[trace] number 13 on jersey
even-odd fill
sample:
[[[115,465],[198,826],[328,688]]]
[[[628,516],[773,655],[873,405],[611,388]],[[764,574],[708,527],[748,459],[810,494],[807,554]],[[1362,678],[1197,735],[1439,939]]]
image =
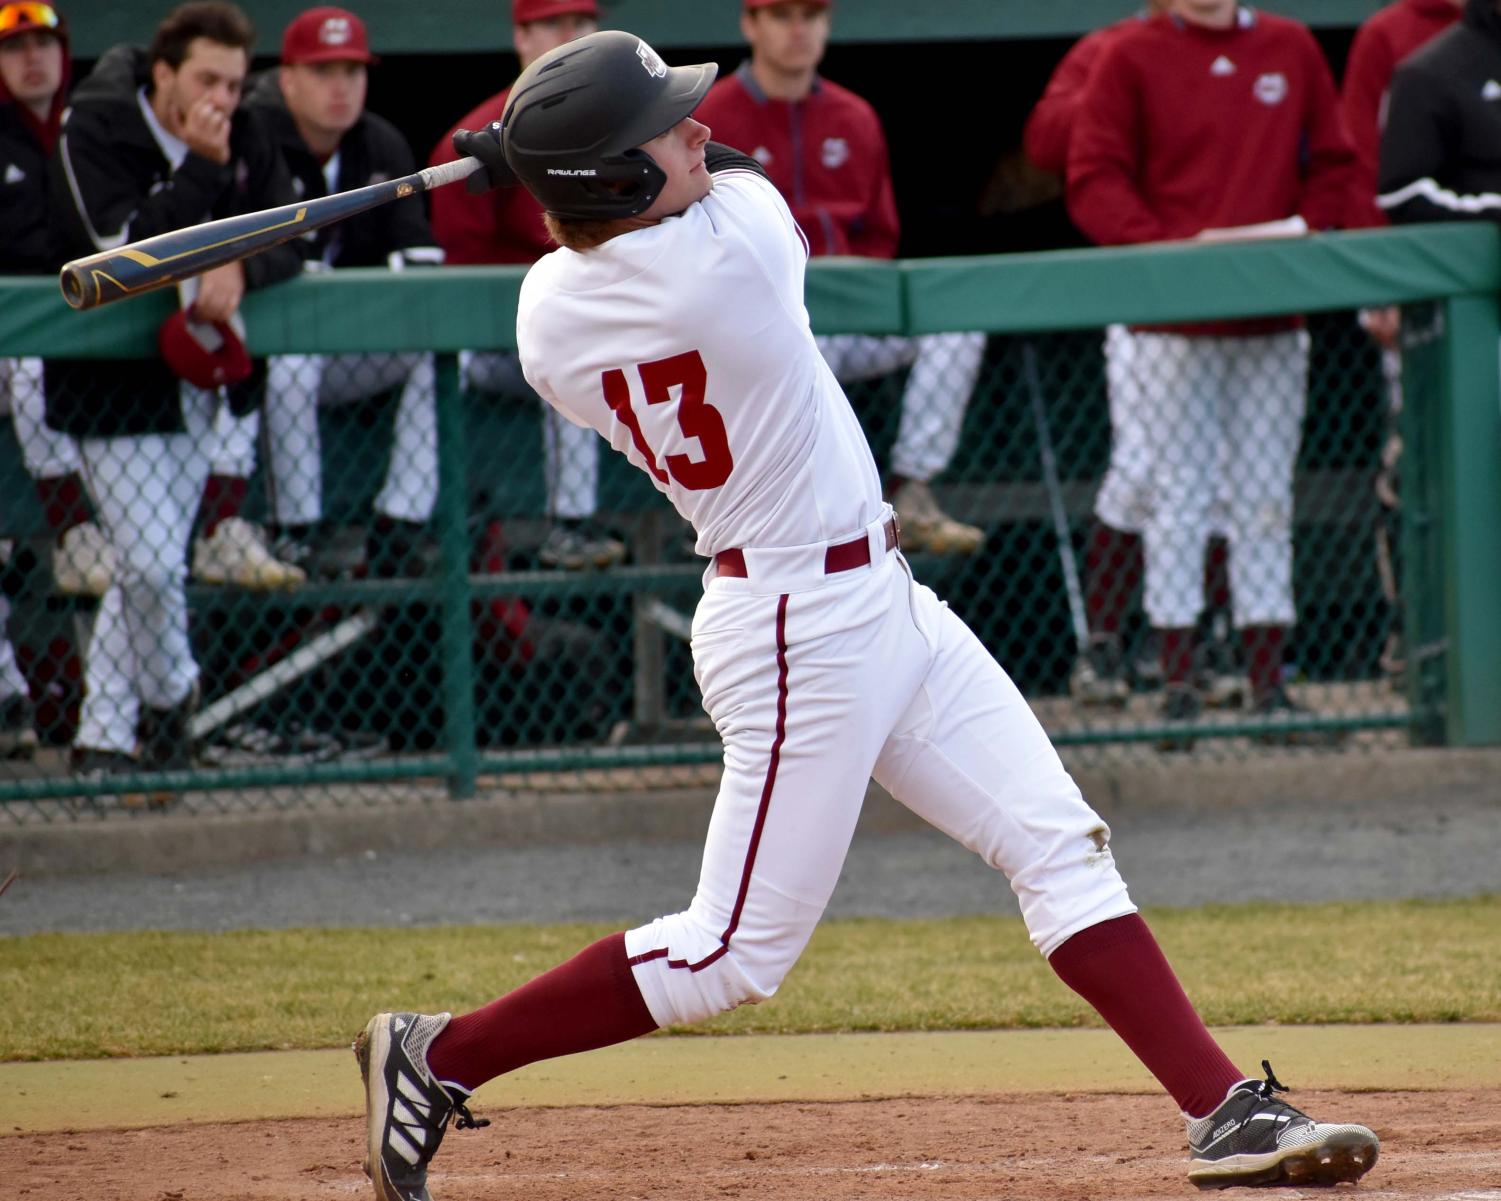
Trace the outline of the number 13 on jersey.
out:
[[[664,359],[643,363],[636,367],[648,406],[676,402],[676,422],[685,439],[697,439],[702,457],[696,461],[686,453],[667,454],[661,462],[644,435],[637,414],[632,408],[630,388],[625,372],[614,368],[602,374],[603,391],[608,406],[628,431],[652,474],[664,485],[671,479],[687,490],[698,491],[721,487],[729,477],[734,465],[724,421],[718,410],[706,403],[707,371],[699,351],[692,350]]]

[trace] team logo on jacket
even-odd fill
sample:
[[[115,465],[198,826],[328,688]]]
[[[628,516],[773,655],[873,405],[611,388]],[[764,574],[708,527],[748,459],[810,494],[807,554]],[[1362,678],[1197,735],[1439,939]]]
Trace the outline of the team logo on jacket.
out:
[[[350,41],[352,34],[350,23],[348,17],[330,16],[322,24],[319,31],[318,39],[321,44],[331,46],[341,46],[346,44]]]
[[[648,73],[654,77],[659,78],[665,77],[668,69],[663,59],[644,41],[638,40],[637,53]]]
[[[1222,53],[1211,63],[1210,74],[1216,77],[1223,77],[1235,74],[1237,70],[1235,63]]]
[[[850,149],[847,140],[841,137],[829,137],[823,141],[821,151],[821,160],[824,167],[831,170],[837,169],[850,160]]]
[[[1279,104],[1286,98],[1288,91],[1288,80],[1282,72],[1267,72],[1258,77],[1253,86],[1253,93],[1259,101],[1270,106]]]
[[[764,167],[769,167],[773,160],[772,152],[766,146],[762,145],[756,147],[751,154],[754,159]]]

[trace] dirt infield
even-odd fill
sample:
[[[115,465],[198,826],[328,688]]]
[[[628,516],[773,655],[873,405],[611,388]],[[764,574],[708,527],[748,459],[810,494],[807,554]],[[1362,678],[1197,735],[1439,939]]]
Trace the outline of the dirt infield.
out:
[[[575,1201],[592,1198],[686,1201],[744,1197],[764,1201],[850,1201],[881,1198],[1006,1199],[1059,1201],[1196,1196],[1183,1175],[1184,1131],[1170,1103],[1158,1096],[1007,1094],[968,1098],[911,1098],[864,1102],[489,1110],[490,1129],[449,1133],[431,1181],[438,1201]],[[358,1117],[57,1133],[0,1139],[0,1173],[10,1196],[53,1201],[309,1201],[370,1196],[360,1169],[363,1123]],[[1383,1137],[1381,1160],[1357,1192],[1340,1189],[1347,1196],[1455,1201],[1501,1201],[1501,1089],[1438,1092],[1302,1093],[1292,1099],[1316,1115],[1368,1123]]]

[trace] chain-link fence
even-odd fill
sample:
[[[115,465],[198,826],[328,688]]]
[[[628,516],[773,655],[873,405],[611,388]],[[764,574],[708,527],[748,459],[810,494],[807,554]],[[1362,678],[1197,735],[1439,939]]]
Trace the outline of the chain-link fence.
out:
[[[11,420],[0,432],[9,639],[0,655],[0,799],[13,819],[468,795],[478,786],[577,789],[712,781],[720,750],[698,703],[686,634],[703,572],[688,529],[641,476],[596,436],[552,416],[526,389],[509,346],[515,272],[371,272],[292,285],[246,306],[253,348],[269,352],[249,379],[222,393],[172,382],[171,421],[147,411],[152,327],[167,310],[146,300],[83,318],[21,284],[0,348],[42,355],[4,359]],[[1404,349],[1382,349],[1363,328],[1356,306],[1495,290],[1476,258],[1483,231],[1430,231],[1427,240],[1396,232],[1284,245],[814,269],[809,290],[821,347],[871,436],[915,571],[953,605],[1011,672],[1058,743],[1098,756],[1253,756],[1487,737],[1495,697],[1456,668],[1458,638],[1495,640],[1494,624],[1449,601],[1457,512],[1434,473],[1451,471],[1461,366],[1495,397],[1494,301],[1489,346],[1460,346],[1443,320],[1453,301],[1408,308]],[[1415,524],[1410,483],[1415,453],[1426,471]],[[1320,273],[1316,285],[1288,277],[1288,263]]]

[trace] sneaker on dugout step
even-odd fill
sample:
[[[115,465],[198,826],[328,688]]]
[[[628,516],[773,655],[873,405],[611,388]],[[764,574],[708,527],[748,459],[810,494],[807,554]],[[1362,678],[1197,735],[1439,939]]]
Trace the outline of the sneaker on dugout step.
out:
[[[320,523],[300,526],[283,526],[273,537],[269,549],[273,557],[304,572],[307,577],[319,579],[338,579],[356,575],[365,564],[365,534],[363,528],[324,525]]]
[[[451,1118],[457,1113],[456,1129],[475,1128],[489,1125],[488,1119],[474,1119],[466,1106],[467,1097],[455,1097],[433,1079],[426,1062],[427,1047],[449,1022],[451,1014],[377,1013],[353,1043],[366,1093],[367,1143],[364,1170],[373,1183],[377,1201],[431,1201],[427,1186],[427,1166],[439,1147]]]
[[[230,585],[258,590],[275,590],[295,587],[306,581],[306,574],[301,568],[278,560],[270,551],[257,528],[243,518],[231,517],[219,522],[211,537],[194,539],[193,576],[201,584]]]
[[[539,561],[550,568],[576,571],[594,568],[601,569],[616,565],[625,558],[626,550],[624,543],[587,522],[558,522],[553,525],[537,552]]]
[[[1130,689],[1125,677],[1124,659],[1118,638],[1110,634],[1097,634],[1092,636],[1086,649],[1077,658],[1070,676],[1069,691],[1075,702],[1086,707],[1123,707],[1129,699]]]
[[[24,693],[14,693],[0,701],[0,758],[15,760],[33,758],[39,740],[34,728],[35,712],[29,696]]]
[[[1185,684],[1169,684],[1165,690],[1159,713],[1161,720],[1170,725],[1188,725],[1200,717],[1204,709],[1204,699],[1195,687]],[[1191,732],[1165,734],[1158,741],[1158,749],[1165,752],[1189,751],[1193,748],[1195,740]]]
[[[70,595],[102,597],[109,587],[115,575],[117,560],[114,549],[100,527],[95,522],[84,522],[67,530],[52,551],[52,570],[55,588],[58,592]]]
[[[1337,745],[1343,740],[1343,732],[1335,730],[1300,729],[1272,729],[1257,735],[1257,741],[1264,745],[1295,747],[1329,747]],[[1313,716],[1312,711],[1294,701],[1283,686],[1279,684],[1254,702],[1249,708],[1256,717],[1274,721],[1291,718],[1304,718]]]
[[[955,520],[940,507],[927,482],[906,479],[890,498],[898,518],[903,546],[914,551],[927,551],[938,554],[972,554],[983,544],[985,536],[981,528]]]
[[[1370,1129],[1361,1125],[1318,1123],[1274,1094],[1288,1091],[1276,1078],[1267,1061],[1261,1061],[1266,1080],[1247,1080],[1233,1087],[1219,1107],[1205,1118],[1189,1121],[1189,1180],[1201,1189],[1280,1186],[1331,1186],[1358,1180],[1377,1162],[1380,1141]]]

